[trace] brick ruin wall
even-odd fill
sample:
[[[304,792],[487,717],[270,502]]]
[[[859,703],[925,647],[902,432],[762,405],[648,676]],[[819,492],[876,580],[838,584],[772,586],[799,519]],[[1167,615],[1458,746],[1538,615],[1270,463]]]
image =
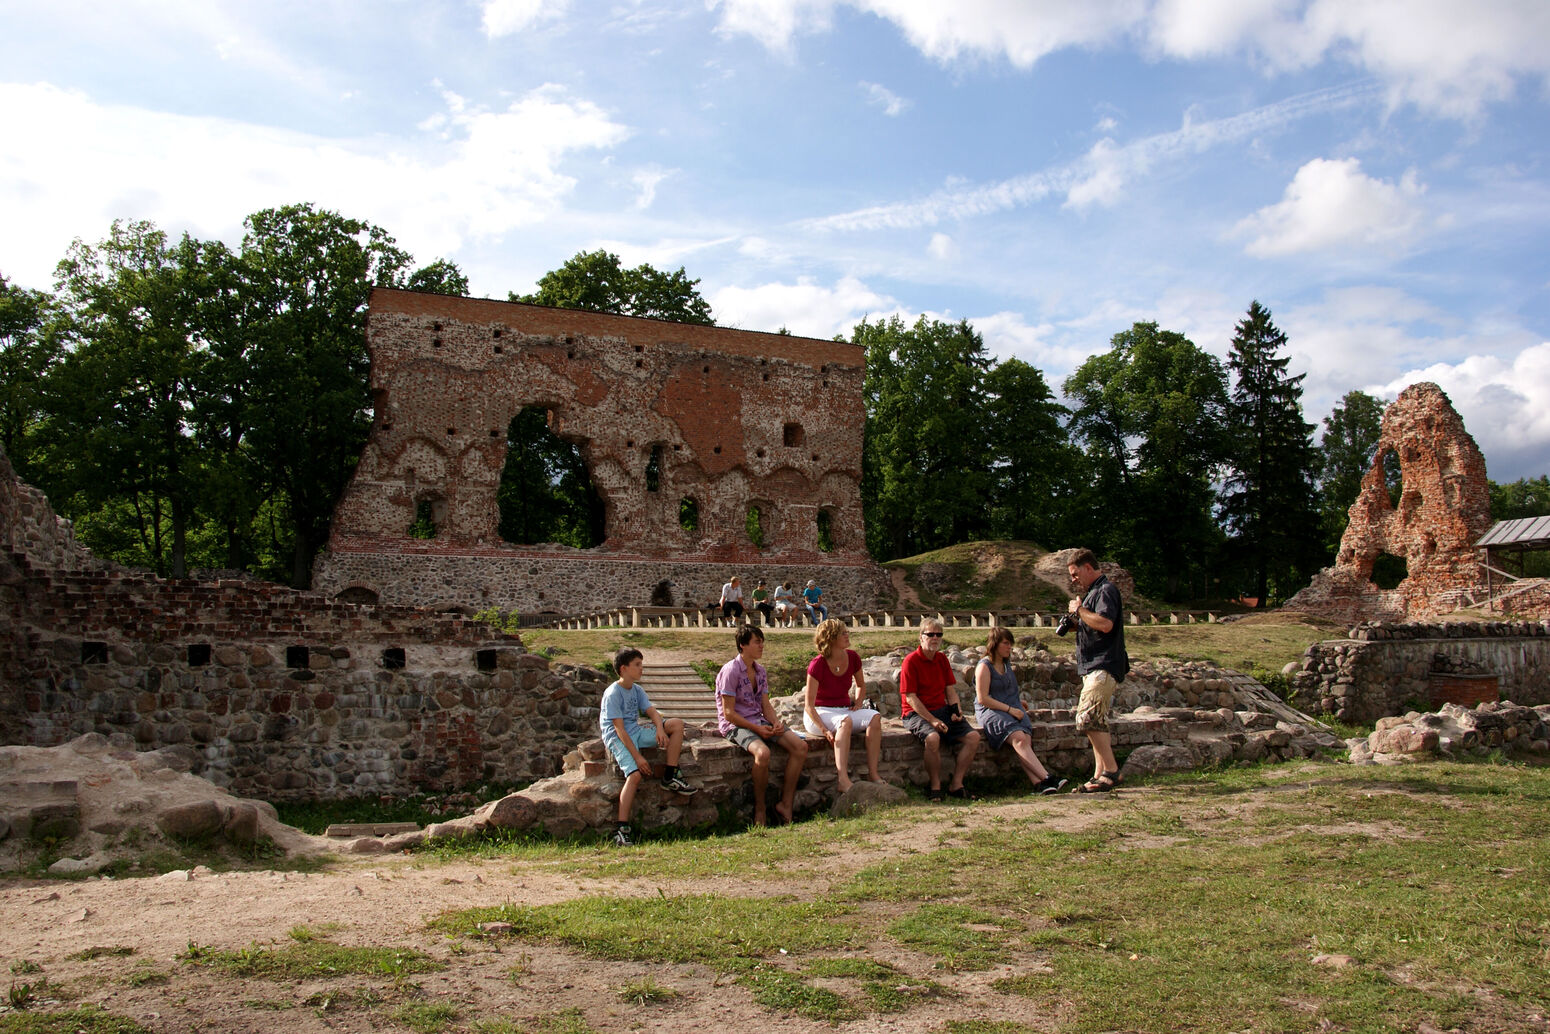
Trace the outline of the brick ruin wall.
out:
[[[1432,698],[1440,683],[1481,680],[1491,695],[1526,707],[1550,703],[1550,622],[1512,621],[1438,624],[1418,623],[1376,623],[1353,628],[1351,638],[1314,643],[1305,653],[1300,670],[1293,675],[1294,705],[1311,714],[1331,714],[1343,721],[1364,723],[1414,710],[1435,710]]]
[[[329,546],[314,570],[317,591],[410,604],[449,603],[524,611],[576,612],[648,603],[668,592],[673,606],[714,600],[731,573],[777,581],[817,579],[840,608],[876,606],[887,593],[887,580],[866,554],[860,497],[863,351],[845,343],[526,305],[379,289],[373,292],[368,322],[374,402],[374,425],[354,476],[335,510]],[[552,431],[577,446],[605,508],[605,541],[594,549],[510,545],[498,538],[498,491],[512,418],[528,405],[547,408]],[[428,503],[436,526],[435,539],[410,537],[418,508]],[[765,544],[756,547],[745,529],[749,507],[758,508]],[[681,528],[678,509],[685,498],[698,505],[698,528]],[[820,550],[819,514],[828,524],[832,549]]]
[[[1383,415],[1379,445],[1354,505],[1333,566],[1318,573],[1310,585],[1288,601],[1285,607],[1330,616],[1345,621],[1420,619],[1450,612],[1485,591],[1476,543],[1490,527],[1489,489],[1484,458],[1445,393],[1434,383],[1418,383],[1405,389]],[[1384,553],[1405,559],[1407,575],[1394,590],[1382,590],[1372,582],[1373,563]],[[1391,500],[1384,473],[1385,457],[1392,453],[1398,457],[1402,480],[1398,505]]]

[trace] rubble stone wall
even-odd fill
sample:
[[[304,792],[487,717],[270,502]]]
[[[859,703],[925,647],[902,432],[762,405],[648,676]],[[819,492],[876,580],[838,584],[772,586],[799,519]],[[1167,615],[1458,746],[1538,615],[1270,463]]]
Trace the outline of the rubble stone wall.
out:
[[[314,585],[332,594],[354,589],[391,603],[422,600],[427,573],[445,599],[511,610],[574,612],[614,605],[645,605],[668,572],[650,578],[651,561],[680,561],[681,593],[715,597],[728,575],[837,579],[856,567],[873,567],[866,553],[860,496],[863,350],[851,344],[562,309],[380,289],[373,292],[368,320],[374,419],[368,443],[334,514],[329,547],[316,564]],[[510,546],[499,539],[497,490],[506,460],[508,426],[521,408],[545,407],[553,432],[578,447],[605,508],[605,542],[593,550]],[[410,537],[418,507],[428,504],[437,530],[430,541]],[[637,567],[616,585],[597,586],[595,571],[611,571],[610,558]],[[680,502],[688,498],[698,506],[698,524],[691,532],[680,525]],[[759,509],[763,545],[751,542],[746,521],[751,507]],[[874,575],[856,606],[871,604],[884,580]],[[820,549],[820,520],[827,523],[830,548]]]
[[[1404,713],[1417,707],[1429,710],[1433,676],[1462,672],[1497,675],[1501,698],[1526,707],[1550,702],[1550,622],[1495,622],[1477,623],[1370,625],[1356,628],[1351,639],[1322,641],[1307,648],[1299,671],[1293,677],[1296,705],[1310,714],[1332,714],[1344,722],[1363,723]]]

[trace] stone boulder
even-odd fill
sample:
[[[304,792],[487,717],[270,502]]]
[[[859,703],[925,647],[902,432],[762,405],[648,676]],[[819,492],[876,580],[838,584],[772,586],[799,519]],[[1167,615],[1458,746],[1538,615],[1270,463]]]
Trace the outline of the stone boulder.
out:
[[[1193,751],[1179,746],[1144,745],[1131,752],[1120,771],[1124,777],[1155,775],[1161,773],[1189,771],[1196,767],[1196,760]]]
[[[197,839],[216,835],[222,831],[225,818],[219,805],[213,800],[200,800],[163,808],[156,817],[157,827],[167,836],[188,839]]]
[[[865,814],[880,808],[895,806],[909,801],[908,794],[903,790],[888,783],[857,780],[847,791],[836,798],[830,809],[831,817],[838,818]]]

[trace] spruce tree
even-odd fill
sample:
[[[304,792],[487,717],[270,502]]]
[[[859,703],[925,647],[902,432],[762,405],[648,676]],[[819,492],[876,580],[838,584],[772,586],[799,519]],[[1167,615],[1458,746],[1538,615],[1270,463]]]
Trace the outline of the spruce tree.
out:
[[[1268,597],[1288,597],[1314,569],[1319,555],[1320,527],[1314,500],[1314,481],[1318,459],[1312,441],[1313,425],[1304,422],[1301,403],[1303,375],[1288,376],[1289,357],[1281,355],[1288,337],[1271,322],[1271,313],[1255,300],[1236,329],[1227,366],[1237,375],[1230,405],[1230,472],[1222,498],[1222,515],[1231,534],[1231,555],[1263,607]]]

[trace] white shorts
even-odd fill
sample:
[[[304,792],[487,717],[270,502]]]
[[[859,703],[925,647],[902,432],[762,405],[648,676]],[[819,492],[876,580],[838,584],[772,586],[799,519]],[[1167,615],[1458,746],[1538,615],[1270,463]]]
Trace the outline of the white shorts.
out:
[[[822,724],[822,729],[814,724],[811,717],[804,712],[804,724],[808,733],[815,735],[822,735],[827,731],[833,731],[840,720],[848,716],[851,717],[853,731],[858,732],[865,730],[878,715],[876,710],[865,707],[853,710],[848,707],[826,707],[820,706],[815,708]]]

